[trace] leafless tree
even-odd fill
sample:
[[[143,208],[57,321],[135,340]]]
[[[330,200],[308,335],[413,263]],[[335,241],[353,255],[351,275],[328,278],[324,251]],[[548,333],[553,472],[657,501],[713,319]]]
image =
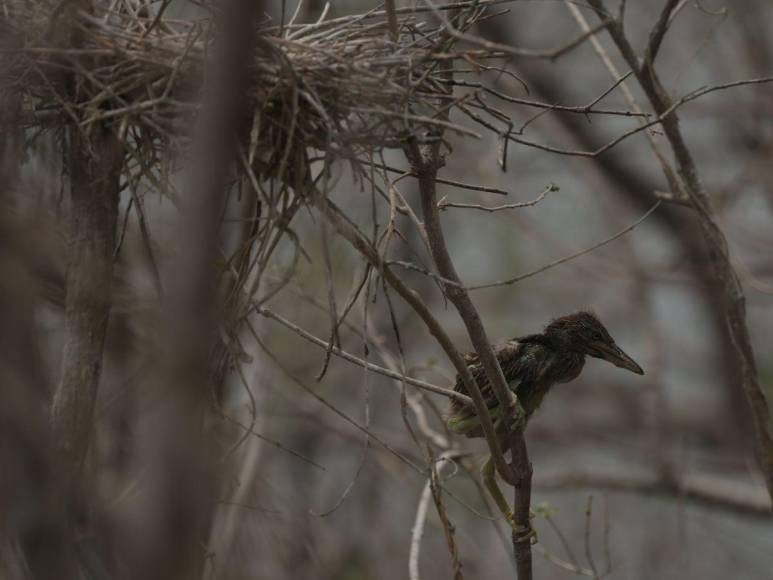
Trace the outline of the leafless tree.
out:
[[[315,2],[128,0],[0,1],[0,128],[1,343],[0,468],[0,567],[8,578],[381,577],[485,577],[505,571],[518,578],[616,575],[636,553],[609,531],[632,509],[652,542],[666,543],[637,501],[658,497],[685,527],[685,509],[737,519],[772,537],[773,435],[767,397],[771,361],[760,338],[769,330],[769,235],[757,228],[771,219],[737,208],[762,190],[770,210],[769,131],[765,130],[773,61],[764,26],[773,16],[764,2],[730,9],[677,0],[649,3],[520,3],[501,0],[386,2],[375,9]],[[646,388],[619,388],[599,372],[561,389],[529,426],[497,360],[497,341],[533,332],[540,320],[590,304],[645,352]],[[450,399],[475,411],[498,476],[514,488],[512,529],[481,485],[476,456],[447,428],[445,403]],[[742,38],[726,61],[705,62],[698,88],[684,90],[686,70],[727,26],[736,26]],[[721,180],[693,124],[694,116],[719,125],[712,147],[743,168],[744,181]],[[691,334],[677,322],[658,320],[664,293],[688,284],[696,287],[670,304],[698,304]],[[503,439],[464,353],[471,346],[511,428]],[[684,534],[658,558],[688,566],[690,550]],[[677,48],[691,54],[677,71],[664,57]],[[752,101],[748,116],[733,100],[738,93]],[[672,397],[701,401],[676,407]],[[586,488],[610,494],[577,497]]]

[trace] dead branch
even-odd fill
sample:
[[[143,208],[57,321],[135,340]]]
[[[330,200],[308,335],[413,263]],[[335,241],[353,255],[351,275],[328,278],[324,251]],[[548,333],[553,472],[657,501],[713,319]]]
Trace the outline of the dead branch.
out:
[[[432,384],[368,362],[347,352],[336,346],[332,346],[327,342],[318,338],[269,309],[264,307],[259,307],[255,310],[262,315],[278,322],[313,344],[325,349],[330,349],[331,353],[359,366],[388,377],[411,385],[423,390],[458,400],[465,405],[472,405],[472,398],[449,389],[437,386]]]
[[[66,458],[70,477],[76,477],[85,459],[93,426],[93,416],[102,365],[103,350],[111,305],[111,295],[121,172],[124,157],[121,143],[111,129],[98,121],[88,128],[73,126],[69,132],[68,163],[70,178],[70,253],[65,288],[65,330],[60,379],[51,404],[51,426],[57,445]],[[81,5],[77,3],[67,9],[66,26],[72,27],[72,45],[77,49],[84,41],[72,18],[72,13]],[[76,79],[72,77],[63,82],[70,85],[70,100],[74,103],[83,102]],[[80,66],[97,66],[96,61]]]
[[[443,501],[440,475],[443,469],[449,462],[448,460],[454,456],[453,452],[448,453],[444,453],[435,461],[434,455],[430,454],[430,461],[431,461],[429,486],[441,524],[448,549],[451,557],[453,572],[453,580],[463,580],[462,567],[458,547],[455,538],[455,529],[453,525],[450,521]]]
[[[470,204],[445,201],[448,196],[444,196],[437,204],[438,209],[443,210],[450,207],[457,208],[475,209],[490,212],[495,212],[510,209],[516,209],[534,206],[543,200],[548,193],[558,191],[558,185],[550,184],[534,199],[530,201],[513,203],[514,204],[505,204],[497,206],[485,206],[478,204]]]
[[[151,460],[153,476],[151,497],[144,505],[146,521],[161,537],[138,540],[139,556],[132,560],[132,576],[153,579],[181,579],[201,576],[206,559],[204,551],[212,518],[212,498],[218,487],[213,465],[213,444],[202,430],[202,417],[207,415],[213,369],[210,359],[216,328],[215,314],[219,224],[228,172],[235,159],[240,123],[245,114],[248,65],[255,46],[255,20],[262,12],[260,3],[253,0],[227,0],[222,3],[219,18],[220,43],[210,64],[191,162],[187,172],[179,222],[180,254],[165,303],[164,327],[153,384],[163,396],[155,423],[158,441]]]
[[[522,417],[524,412],[515,410],[520,405],[509,389],[477,311],[457,274],[446,245],[437,207],[435,176],[440,165],[439,151],[436,146],[421,148],[415,143],[406,147],[406,155],[418,177],[424,223],[434,261],[440,275],[454,282],[443,286],[444,293],[455,306],[466,327],[474,348],[479,356],[493,390],[500,404],[505,411],[505,424],[514,426],[516,413]],[[529,517],[531,478],[532,470],[523,436],[523,426],[511,433],[509,442],[513,459],[513,465],[501,470],[497,463],[497,469],[505,481],[512,482],[517,491],[514,513],[515,523],[523,529],[529,529],[530,522]],[[531,562],[531,539],[519,537],[514,533],[513,541],[519,580],[528,580],[532,577]],[[482,417],[489,412],[474,378],[470,383],[472,389],[468,391],[473,399],[478,416]]]
[[[505,285],[510,285],[543,272],[547,270],[575,259],[591,252],[623,236],[631,231],[650,216],[660,205],[662,201],[656,201],[654,205],[643,215],[630,225],[613,235],[599,242],[588,247],[548,263],[529,272],[508,279],[487,284],[468,286],[467,290],[476,290]]]
[[[340,211],[329,199],[323,199],[320,204],[323,214],[343,237],[373,265],[396,291],[413,309],[425,324],[427,328],[443,349],[471,394],[477,386],[463,358],[443,328],[417,293],[409,289],[402,281],[382,260],[379,254],[353,224],[343,217]],[[478,389],[478,400],[472,396],[476,411],[480,413],[482,427],[498,469],[502,469],[501,473],[507,474],[507,466],[490,415]]]
[[[653,108],[662,119],[662,125],[676,161],[681,184],[692,202],[707,245],[710,250],[710,258],[717,284],[723,288],[725,300],[724,306],[731,337],[742,371],[742,386],[752,413],[756,442],[756,451],[760,467],[767,484],[769,494],[773,500],[773,428],[770,411],[759,380],[753,351],[746,322],[745,297],[737,274],[730,260],[727,240],[717,221],[715,212],[698,176],[697,167],[682,135],[677,114],[673,109],[673,103],[661,83],[653,64],[646,61],[642,66],[623,29],[622,23],[615,21],[607,29],[622,55],[634,71],[639,82]],[[600,13],[605,12],[601,0],[589,0],[590,4]],[[668,12],[676,6],[670,1],[666,7]]]
[[[669,478],[663,478],[661,474],[633,469],[613,470],[594,469],[590,471],[577,471],[540,474],[535,478],[534,486],[541,490],[567,490],[583,488],[592,488],[666,497],[737,513],[767,517],[770,513],[770,500],[764,488],[705,474],[686,474],[682,476],[674,474]]]

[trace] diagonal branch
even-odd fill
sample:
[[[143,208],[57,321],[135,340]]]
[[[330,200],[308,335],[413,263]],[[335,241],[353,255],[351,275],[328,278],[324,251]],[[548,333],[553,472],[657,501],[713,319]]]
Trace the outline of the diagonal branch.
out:
[[[638,66],[638,58],[623,30],[622,23],[616,21],[607,28],[611,37],[628,64],[635,72],[638,81],[656,113],[663,118],[662,127],[673,152],[682,185],[693,206],[707,246],[715,280],[722,289],[724,297],[724,308],[732,342],[742,370],[742,387],[751,410],[756,440],[756,454],[771,497],[773,499],[773,429],[769,408],[759,380],[753,349],[746,321],[745,298],[740,280],[730,260],[727,240],[717,221],[716,213],[700,181],[696,164],[682,134],[676,112],[665,113],[674,106],[653,67],[642,68]],[[604,10],[601,0],[589,0],[589,4],[599,12]]]
[[[436,197],[436,176],[439,165],[439,152],[436,146],[427,147],[422,151],[415,143],[407,145],[405,150],[414,172],[418,177],[425,228],[434,261],[440,275],[455,284],[441,283],[445,294],[454,305],[463,321],[475,349],[479,356],[492,389],[505,412],[505,425],[515,425],[516,408],[522,418],[522,409],[509,389],[480,317],[457,273],[449,253],[440,221]],[[513,464],[506,471],[496,468],[505,480],[513,483],[516,489],[516,502],[514,516],[516,525],[528,530],[532,467],[529,461],[523,430],[523,420],[520,427],[512,431],[510,436]],[[526,580],[532,577],[530,540],[514,536],[513,540],[519,579]],[[468,391],[478,407],[477,399],[482,398],[477,384],[473,383],[474,390]]]
[[[347,361],[388,377],[411,385],[423,390],[457,400],[463,404],[472,406],[472,399],[464,394],[423,381],[391,370],[366,361],[330,344],[306,331],[268,308],[257,306],[256,309],[258,313],[279,323],[313,344],[325,349],[330,348],[331,353]]]
[[[326,196],[314,195],[318,207],[324,216],[348,242],[370,262],[382,275],[387,282],[413,309],[425,324],[428,330],[441,346],[461,378],[474,403],[476,412],[480,418],[483,431],[498,470],[507,477],[509,470],[499,443],[491,417],[478,387],[463,358],[445,331],[418,294],[407,287],[399,277],[385,264],[380,255],[370,242],[340,211]]]
[[[654,62],[659,51],[663,39],[669,28],[672,13],[681,0],[668,0],[666,4],[663,8],[657,21],[650,34],[649,42],[645,52],[645,66],[652,69]]]

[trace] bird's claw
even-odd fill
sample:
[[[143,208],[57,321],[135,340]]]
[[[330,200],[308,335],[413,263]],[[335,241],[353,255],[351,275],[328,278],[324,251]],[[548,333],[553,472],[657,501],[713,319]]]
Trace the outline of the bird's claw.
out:
[[[538,535],[531,523],[527,526],[521,526],[513,525],[514,542],[517,543],[529,541],[532,546],[538,543]]]
[[[533,545],[538,542],[538,537],[537,532],[530,522],[529,522],[528,526],[520,526],[516,523],[512,514],[507,514],[505,517],[508,524],[512,529],[514,537],[513,539],[516,543],[528,541]],[[533,514],[529,516],[531,521]]]

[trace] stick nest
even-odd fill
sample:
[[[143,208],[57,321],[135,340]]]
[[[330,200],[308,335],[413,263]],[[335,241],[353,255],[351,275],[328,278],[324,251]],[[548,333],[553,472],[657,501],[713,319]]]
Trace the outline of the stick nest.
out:
[[[450,122],[452,112],[460,110],[483,127],[492,127],[465,107],[472,95],[454,96],[447,80],[449,68],[477,74],[487,59],[497,55],[485,50],[457,47],[457,38],[485,15],[488,2],[461,2],[453,6],[397,11],[396,27],[390,27],[386,13],[376,11],[306,24],[262,22],[260,40],[254,55],[254,82],[250,83],[251,118],[244,121],[245,152],[252,159],[275,160],[290,149],[311,148],[320,151],[323,159],[369,160],[386,148],[400,147],[407,138],[427,142],[448,131],[475,136],[470,127]],[[217,39],[213,15],[203,7],[202,18],[177,21],[157,12],[162,3],[98,2],[91,12],[76,11],[72,3],[6,1],[0,6],[5,14],[1,22],[6,42],[2,56],[8,86],[22,96],[18,104],[25,127],[41,129],[76,125],[85,131],[99,122],[112,128],[147,167],[160,160],[162,152],[182,150],[198,108],[205,62]]]

